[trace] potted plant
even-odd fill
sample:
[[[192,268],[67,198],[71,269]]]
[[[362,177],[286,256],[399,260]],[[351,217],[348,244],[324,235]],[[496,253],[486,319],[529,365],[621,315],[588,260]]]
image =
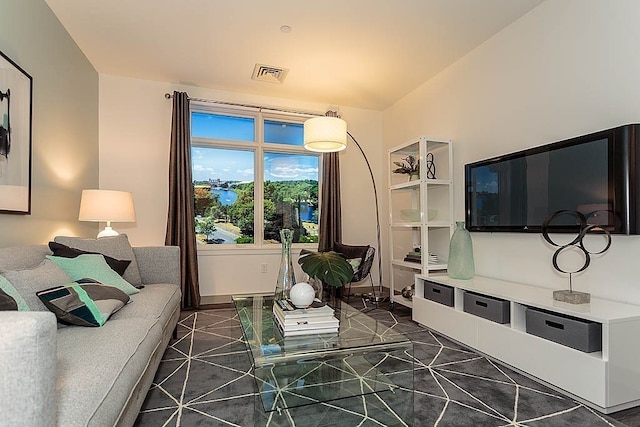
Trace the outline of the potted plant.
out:
[[[392,162],[398,167],[392,171],[394,173],[405,174],[409,174],[409,180],[412,181],[420,178],[420,162],[414,155],[410,155],[397,162],[396,161]]]
[[[313,252],[302,248],[298,261],[303,271],[310,277],[320,280],[330,286],[338,288],[343,286],[351,281],[354,273],[351,265],[343,256],[338,253],[333,251],[323,252]]]

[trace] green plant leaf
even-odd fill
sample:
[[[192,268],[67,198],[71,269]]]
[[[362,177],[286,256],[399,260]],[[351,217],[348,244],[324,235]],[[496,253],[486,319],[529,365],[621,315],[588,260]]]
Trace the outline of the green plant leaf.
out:
[[[343,256],[333,251],[325,252],[314,252],[303,249],[298,260],[302,270],[311,277],[321,280],[331,286],[336,287],[340,287],[350,282],[353,277],[353,269]]]

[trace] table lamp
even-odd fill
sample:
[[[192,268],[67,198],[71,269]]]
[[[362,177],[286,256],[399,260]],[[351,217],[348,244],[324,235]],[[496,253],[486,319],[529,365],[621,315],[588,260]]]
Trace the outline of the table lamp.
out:
[[[111,222],[135,222],[135,212],[132,194],[130,192],[106,190],[93,189],[82,191],[79,215],[79,221],[107,222],[104,230],[100,231],[97,236],[98,238],[110,236],[117,236],[119,233],[111,227]]]

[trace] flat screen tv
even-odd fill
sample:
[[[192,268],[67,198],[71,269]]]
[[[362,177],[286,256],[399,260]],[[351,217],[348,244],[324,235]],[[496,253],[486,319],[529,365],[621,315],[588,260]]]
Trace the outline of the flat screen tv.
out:
[[[471,231],[496,232],[541,232],[542,223],[552,214],[561,210],[579,211],[586,216],[588,224],[598,224],[611,233],[622,234],[640,234],[638,169],[640,152],[640,124],[631,124],[464,165],[466,192],[465,201],[467,229]],[[573,232],[577,230],[576,217],[571,215],[559,215],[549,225],[551,232]]]

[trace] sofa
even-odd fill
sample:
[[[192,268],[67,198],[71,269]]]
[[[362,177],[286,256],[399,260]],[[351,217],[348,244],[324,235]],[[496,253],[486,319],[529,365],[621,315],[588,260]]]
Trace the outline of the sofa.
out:
[[[129,302],[110,316],[102,326],[92,327],[64,324],[34,293],[73,282],[72,276],[50,261],[58,259],[48,245],[0,248],[0,278],[12,285],[15,299],[25,301],[29,309],[0,311],[0,426],[130,426],[134,424],[165,350],[177,325],[181,301],[179,247],[131,247],[125,235],[99,239],[56,237],[55,241],[93,257],[101,257],[130,261],[122,278],[135,287],[137,293],[129,295]]]

